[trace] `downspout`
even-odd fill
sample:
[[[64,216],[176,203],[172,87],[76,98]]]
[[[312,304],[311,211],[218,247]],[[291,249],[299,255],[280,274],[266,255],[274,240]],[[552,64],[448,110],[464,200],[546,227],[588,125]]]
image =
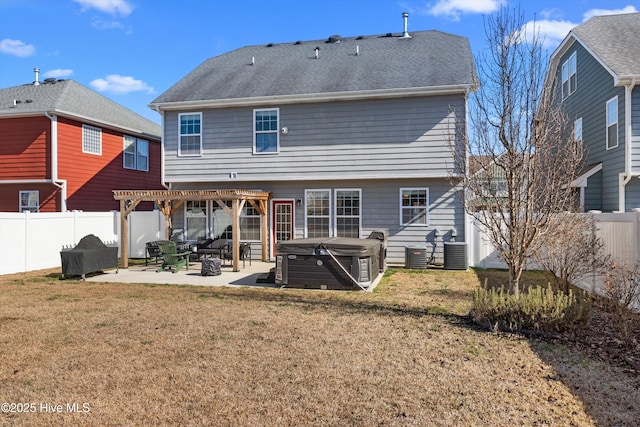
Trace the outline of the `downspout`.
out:
[[[164,111],[161,111],[159,107],[153,109],[160,114],[161,118],[161,143],[160,141],[161,147],[161,185],[170,191],[171,186],[166,184],[165,179],[165,148],[164,144],[165,140],[165,116]]]
[[[625,87],[625,169],[624,173],[619,175],[619,206],[618,210],[621,212],[626,212],[626,192],[625,188],[632,177],[631,157],[632,121],[632,116],[631,112],[632,104],[632,92],[636,82],[636,78],[634,76]]]
[[[61,189],[61,199],[60,212],[67,212],[67,181],[58,178],[58,135],[57,116],[49,114],[49,112],[44,112],[45,116],[50,119],[51,123],[51,178],[53,185]]]

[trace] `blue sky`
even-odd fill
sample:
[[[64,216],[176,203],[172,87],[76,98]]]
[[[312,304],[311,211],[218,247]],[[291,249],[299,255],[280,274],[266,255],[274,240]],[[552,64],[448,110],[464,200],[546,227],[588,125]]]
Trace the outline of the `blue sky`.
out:
[[[243,46],[320,39],[336,34],[346,37],[401,32],[403,28],[402,12],[409,12],[408,32],[435,29],[469,38],[474,54],[485,48],[484,19],[502,5],[521,8],[527,23],[535,19],[541,32],[545,34],[547,47],[551,53],[572,27],[595,15],[639,11],[631,0],[312,0],[0,0],[0,89],[34,81],[34,67],[40,68],[40,80],[50,77],[72,79],[160,124],[160,116],[146,105],[206,59]]]

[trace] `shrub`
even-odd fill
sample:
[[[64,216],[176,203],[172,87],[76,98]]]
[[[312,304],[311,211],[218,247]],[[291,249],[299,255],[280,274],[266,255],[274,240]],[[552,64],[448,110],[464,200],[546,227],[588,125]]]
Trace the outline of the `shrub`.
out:
[[[634,333],[636,329],[640,328],[640,315],[637,310],[640,310],[640,266],[637,262],[633,267],[626,264],[611,263],[608,270],[604,273],[604,293],[607,298],[607,303],[605,308],[610,315],[610,319],[611,326],[619,332],[622,339],[626,341],[633,339]]]
[[[588,320],[591,304],[589,295],[585,292],[580,290],[574,291],[570,290],[568,294],[560,290],[554,291],[550,283],[546,288],[538,286],[528,288],[517,297],[503,288],[490,288],[485,280],[484,284],[475,290],[473,298],[473,307],[470,314],[476,323],[489,327],[495,330],[531,330],[551,332],[577,328],[585,325]]]

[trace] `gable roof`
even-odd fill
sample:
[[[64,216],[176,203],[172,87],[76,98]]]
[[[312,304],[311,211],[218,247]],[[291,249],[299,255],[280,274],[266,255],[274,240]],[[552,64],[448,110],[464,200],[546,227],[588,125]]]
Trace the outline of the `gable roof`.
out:
[[[30,84],[0,89],[0,117],[15,117],[37,115],[47,113],[70,117],[121,130],[160,139],[161,127],[157,124],[151,121],[72,80],[62,80],[48,79],[38,85]]]
[[[608,15],[593,17],[571,30],[554,55],[562,56],[571,45],[573,40],[577,40],[613,75],[619,79],[627,77],[640,76],[640,13]]]
[[[373,36],[342,38],[336,35],[324,40],[248,46],[208,59],[152,102],[151,107],[169,108],[173,102],[184,105],[233,104],[268,102],[293,102],[340,99],[373,96],[394,96],[441,91],[460,92],[476,89],[476,77],[473,59],[468,39],[438,31],[411,32],[411,38],[402,38],[392,34]]]

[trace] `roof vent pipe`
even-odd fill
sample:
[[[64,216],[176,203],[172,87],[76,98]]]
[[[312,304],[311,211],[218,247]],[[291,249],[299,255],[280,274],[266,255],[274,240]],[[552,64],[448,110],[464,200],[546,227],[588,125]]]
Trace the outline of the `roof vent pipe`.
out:
[[[33,84],[34,86],[38,86],[40,84],[39,81],[39,75],[40,69],[38,68],[34,68],[35,80]]]
[[[408,18],[409,14],[407,12],[403,12],[402,15],[404,23],[404,29],[402,35],[400,38],[406,39],[411,37],[408,32]]]
[[[319,52],[320,48],[319,47],[315,47],[314,52],[315,50],[315,59],[318,59],[319,57]]]

